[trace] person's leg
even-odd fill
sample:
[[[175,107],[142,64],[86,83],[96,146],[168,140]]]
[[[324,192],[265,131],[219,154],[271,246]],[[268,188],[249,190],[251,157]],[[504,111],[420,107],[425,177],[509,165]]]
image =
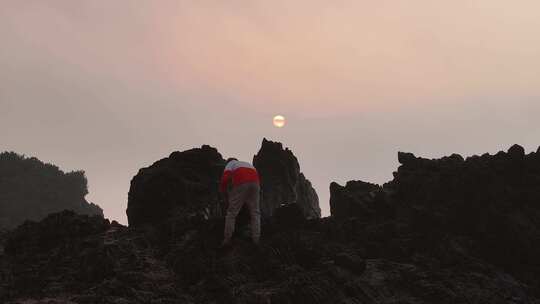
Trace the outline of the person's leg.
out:
[[[246,202],[249,208],[251,221],[251,227],[252,239],[255,244],[258,244],[260,239],[260,186],[256,183],[250,183],[248,194],[246,198]]]
[[[229,196],[229,202],[225,219],[224,235],[224,239],[223,244],[229,243],[231,239],[235,229],[235,220],[243,205],[245,200],[245,196],[244,191],[245,193],[244,184],[234,188],[230,191]]]

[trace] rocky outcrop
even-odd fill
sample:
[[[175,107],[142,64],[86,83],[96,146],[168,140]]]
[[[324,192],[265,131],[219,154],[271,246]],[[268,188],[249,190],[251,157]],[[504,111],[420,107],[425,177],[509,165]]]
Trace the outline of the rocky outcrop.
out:
[[[163,260],[156,259],[153,249],[144,235],[129,230],[125,227],[96,216],[90,217],[67,211],[51,215],[40,222],[26,222],[9,234],[4,255],[0,257],[0,303],[66,303],[191,303],[183,300],[190,298],[181,293],[175,281],[176,277]]]
[[[298,160],[288,148],[284,149],[281,143],[269,141],[263,138],[262,145],[258,153],[254,156],[253,163],[257,169],[261,177],[262,198],[261,201],[261,210],[263,217],[271,217],[275,209],[284,204],[295,203],[301,207],[306,218],[319,218],[321,214],[318,197],[316,192],[310,183],[301,172]]]
[[[0,153],[0,228],[12,228],[27,220],[40,220],[50,213],[58,212],[64,210],[72,210],[78,213],[104,216],[101,207],[87,201],[85,197],[88,193],[87,180],[83,171],[64,172],[54,165],[46,164],[35,158],[30,158],[11,152]]]
[[[208,208],[203,202],[208,193],[189,192],[195,205],[189,209],[190,200],[181,201],[173,210],[179,220],[158,231],[138,227],[157,224],[151,220],[128,228],[95,216],[78,215],[67,211],[49,216],[40,222],[27,222],[0,239],[0,249],[5,243],[5,252],[0,251],[0,303],[254,303],[329,303],[397,303],[420,304],[444,303],[517,304],[540,304],[538,249],[539,202],[538,197],[539,153],[526,154],[518,147],[512,147],[509,152],[464,159],[456,155],[436,160],[423,159],[407,153],[399,153],[400,166],[393,181],[381,186],[353,180],[343,187],[332,183],[332,217],[306,220],[303,207],[296,203],[286,204],[273,210],[273,216],[263,222],[261,243],[258,248],[249,242],[249,235],[237,234],[229,251],[220,249],[224,221],[216,216],[192,216]],[[179,158],[199,160],[198,169],[214,162],[201,160],[200,154],[204,152],[221,162],[214,149],[205,147],[189,151]],[[204,179],[188,175],[194,168],[184,164],[178,166],[193,184]],[[154,165],[150,168],[169,171]]]
[[[218,190],[219,182],[226,162],[216,149],[208,146],[203,147],[182,152],[176,152],[146,168],[141,169],[132,181],[128,197],[128,206],[127,213],[130,226],[136,227],[147,226],[157,226],[164,223],[192,217],[200,217],[205,219],[222,217],[223,213],[221,200]],[[283,148],[281,143],[270,142],[265,139],[259,152],[254,158],[254,164],[260,173],[262,190],[261,207],[263,217],[268,218],[273,214],[274,210],[283,204],[296,203],[301,207],[306,218],[315,218],[320,217],[320,210],[317,195],[311,184],[300,171],[298,161],[291,151]],[[239,218],[239,223],[245,223],[245,209]]]
[[[149,167],[141,169],[132,180],[128,196],[128,203],[127,214],[130,227],[139,227],[147,225],[158,226],[169,219],[194,217],[211,218],[221,216],[218,188],[220,179],[225,165],[225,161],[215,148],[206,145],[199,148],[193,149],[182,152],[174,152],[168,157],[158,161]]]
[[[540,254],[540,173],[540,153],[531,153],[526,155],[522,147],[515,145],[506,152],[500,152],[495,155],[472,156],[466,159],[457,155],[432,160],[417,157],[410,153],[398,153],[398,159],[401,164],[392,181],[381,187],[361,182],[350,182],[344,188],[334,183],[331,187],[331,196],[332,215],[342,218],[350,217],[383,223],[392,223],[395,234],[417,240],[422,247],[445,247],[453,249],[443,253],[439,258],[459,259],[463,256],[480,259],[511,274],[516,278],[539,289],[540,263],[537,258]]]

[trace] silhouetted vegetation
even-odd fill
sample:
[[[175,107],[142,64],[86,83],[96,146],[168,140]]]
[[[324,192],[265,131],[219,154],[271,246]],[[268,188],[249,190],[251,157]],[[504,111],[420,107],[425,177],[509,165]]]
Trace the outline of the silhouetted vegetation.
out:
[[[47,164],[34,157],[29,158],[14,152],[5,152],[0,154],[0,227],[11,228],[28,219],[33,220],[40,220],[50,213],[67,209],[83,214],[93,214],[104,215],[100,206],[86,202],[85,197],[88,192],[87,181],[84,171],[76,171],[65,173],[56,166],[51,164]]]

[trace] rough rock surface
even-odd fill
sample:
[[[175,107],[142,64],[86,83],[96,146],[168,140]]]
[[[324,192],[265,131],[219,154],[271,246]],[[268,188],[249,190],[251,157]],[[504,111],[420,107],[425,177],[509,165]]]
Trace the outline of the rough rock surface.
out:
[[[382,187],[357,181],[348,183],[345,188],[333,183],[331,187],[331,197],[332,215],[342,218],[349,217],[394,225],[392,231],[400,238],[408,237],[418,242],[418,246],[449,248],[446,252],[440,250],[438,259],[459,259],[463,256],[479,259],[505,272],[536,290],[540,290],[540,198],[540,153],[531,153],[526,156],[523,147],[515,145],[506,152],[500,152],[495,155],[472,156],[466,159],[457,154],[434,160],[419,158],[410,153],[399,153],[398,159],[401,164],[392,181]],[[409,249],[403,246],[400,250]]]
[[[296,203],[301,207],[306,218],[320,218],[321,212],[319,205],[319,200],[316,192],[310,183],[301,172],[298,160],[288,148],[283,149],[283,144],[263,139],[262,146],[258,153],[254,156],[253,163],[257,169],[261,177],[262,199],[262,216],[266,218],[271,217],[275,209],[284,204]]]
[[[169,157],[158,161],[149,167],[141,169],[136,176],[132,179],[128,199],[127,215],[130,226],[139,227],[146,225],[157,225],[170,218],[183,217],[196,217],[211,218],[221,216],[221,210],[219,200],[218,186],[225,165],[225,161],[215,148],[206,145],[198,148],[180,152],[173,152]]]
[[[219,250],[224,221],[218,218],[179,217],[169,225],[159,225],[159,229],[127,228],[100,218],[77,215],[71,212],[55,214],[38,223],[27,223],[8,233],[5,252],[0,255],[0,303],[278,303],[431,304],[435,303],[456,304],[540,304],[537,256],[538,207],[537,192],[538,162],[536,154],[523,155],[501,153],[496,156],[475,157],[464,160],[456,156],[435,160],[406,157],[394,180],[382,187],[354,181],[344,188],[334,184],[333,202],[336,215],[329,218],[306,220],[299,205],[291,204],[278,208],[263,226],[261,246],[256,248],[241,233],[235,237],[231,250]],[[467,162],[482,164],[479,169],[463,169]],[[493,189],[485,184],[491,183],[503,189]],[[497,244],[491,236],[498,236]],[[347,212],[339,210],[344,205]]]
[[[0,261],[0,303],[183,303],[184,296],[176,284],[176,277],[164,261],[155,258],[153,249],[141,233],[130,231],[125,227],[96,216],[91,217],[75,214],[69,210],[49,216],[39,223],[27,222],[13,231],[7,241],[5,252]]]
[[[69,209],[81,214],[92,214],[103,216],[103,210],[98,206],[88,202],[85,198],[88,192],[87,187],[87,180],[83,171],[64,172],[56,166],[44,163],[36,158],[29,158],[13,152],[0,153],[0,228],[13,228],[27,220],[39,220],[51,213]]]
[[[42,222],[15,230],[8,242],[6,253],[0,260],[0,302],[5,303],[263,303],[481,303],[489,304],[518,303],[540,303],[536,291],[499,268],[461,252],[459,248],[434,246],[435,253],[420,247],[416,248],[413,241],[393,238],[386,228],[375,227],[355,220],[339,221],[332,219],[301,221],[295,227],[284,226],[279,223],[267,223],[264,228],[264,238],[260,248],[255,248],[242,238],[235,239],[233,248],[227,252],[218,250],[223,222],[215,220],[194,221],[176,230],[168,245],[156,243],[146,233],[106,222],[96,217],[91,218],[70,213],[54,214]],[[400,252],[397,248],[408,244],[410,252]],[[68,234],[59,232],[68,227],[78,227]],[[377,245],[386,250],[378,252],[373,248]],[[37,244],[49,244],[42,247]]]
[[[226,162],[216,149],[209,146],[202,147],[181,152],[174,152],[167,158],[157,161],[149,167],[141,169],[136,176],[132,179],[129,193],[127,214],[130,226],[137,227],[162,224],[168,221],[176,221],[180,218],[197,217],[208,218],[217,218],[223,215],[223,208],[218,191],[219,182]],[[265,218],[270,217],[276,208],[285,203],[297,203],[302,209],[306,218],[315,218],[320,217],[320,209],[317,195],[311,184],[300,171],[298,161],[291,151],[283,148],[281,143],[270,142],[264,139],[260,151],[254,158],[254,164],[257,168],[261,177],[262,199],[262,213]],[[245,222],[245,209],[240,216],[240,223]]]
[[[334,182],[330,184],[330,209],[332,216],[340,218],[348,217],[352,215],[359,216],[366,218],[370,218],[375,215],[374,210],[381,205],[380,197],[381,189],[379,185],[358,181],[348,181],[345,187],[344,187]]]

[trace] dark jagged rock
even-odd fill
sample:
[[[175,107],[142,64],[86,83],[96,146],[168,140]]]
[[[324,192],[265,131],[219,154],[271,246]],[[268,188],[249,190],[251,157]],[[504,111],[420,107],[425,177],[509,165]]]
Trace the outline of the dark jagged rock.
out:
[[[258,153],[254,156],[253,163],[257,169],[261,177],[262,198],[261,203],[261,208],[262,216],[267,218],[271,216],[276,208],[284,204],[297,203],[302,209],[306,218],[319,218],[321,214],[318,197],[310,182],[305,177],[301,172],[298,160],[288,148],[284,149],[281,143],[269,141],[263,138],[262,146]]]
[[[412,164],[416,159],[416,158],[413,153],[398,152],[398,159],[399,163],[404,165],[408,164]]]
[[[91,218],[67,213],[54,215],[40,223],[31,223],[32,229],[17,229],[7,242],[18,248],[0,259],[0,302],[7,303],[326,303],[468,303],[538,303],[538,299],[530,288],[501,270],[466,254],[459,246],[437,248],[448,258],[443,259],[435,253],[419,248],[409,255],[401,254],[398,259],[388,257],[401,245],[414,247],[415,243],[406,239],[399,245],[393,237],[374,238],[369,225],[352,225],[351,221],[316,220],[304,228],[280,226],[265,233],[260,248],[256,250],[251,244],[236,238],[231,250],[223,254],[215,249],[219,243],[222,221],[212,220],[191,224],[177,231],[181,237],[173,241],[173,246],[164,252],[147,239],[143,233],[120,226],[115,227],[95,217]],[[65,228],[65,223],[72,223],[82,229],[43,249],[36,249],[35,245],[49,239],[49,235],[35,232],[41,229],[55,231]],[[370,247],[379,245],[387,246],[387,251],[376,255]]]
[[[204,146],[203,147],[182,152],[174,152],[167,158],[158,161],[149,167],[141,169],[132,181],[129,193],[127,214],[130,226],[139,227],[146,225],[155,227],[169,221],[176,221],[182,218],[214,218],[223,216],[223,212],[218,191],[219,182],[226,162],[214,147]],[[306,218],[315,218],[320,217],[320,210],[317,195],[311,184],[300,171],[297,159],[289,149],[284,150],[281,144],[268,141],[264,139],[260,152],[254,157],[254,163],[260,173],[262,192],[261,209],[263,217],[268,218],[282,203],[297,203],[302,209]],[[245,223],[247,214],[244,209],[239,217],[239,224]]]
[[[98,215],[103,216],[103,210],[98,206],[86,201],[85,197],[88,193],[87,186],[87,180],[83,171],[64,172],[54,165],[46,164],[35,158],[30,158],[11,152],[0,153],[0,228],[13,228],[26,220],[40,220],[50,213],[57,212],[67,209],[81,214]]]
[[[170,218],[183,217],[196,217],[209,218],[221,216],[218,189],[219,181],[225,165],[225,161],[215,148],[206,145],[199,148],[181,152],[174,152],[168,157],[156,162],[150,167],[141,169],[136,176],[132,179],[128,199],[127,215],[130,226],[137,227],[148,225],[158,226]]]
[[[241,304],[292,303],[332,304],[337,303],[397,303],[420,304],[444,303],[517,304],[540,304],[538,249],[540,158],[535,152],[517,160],[503,152],[464,159],[456,155],[435,160],[409,157],[398,170],[393,181],[382,186],[354,181],[343,187],[332,183],[333,217],[305,220],[302,208],[296,204],[286,204],[275,209],[273,218],[263,223],[261,244],[257,248],[249,240],[249,236],[235,236],[230,250],[219,250],[223,229],[223,220],[219,218],[192,217],[190,212],[178,216],[189,220],[175,221],[164,230],[129,228],[102,219],[65,212],[53,215],[38,223],[27,223],[8,233],[5,253],[0,252],[0,303],[237,303]],[[194,200],[194,209],[199,210],[199,200]]]
[[[303,173],[300,173],[299,177],[299,181],[296,187],[297,198],[296,202],[302,209],[306,218],[310,219],[321,218],[321,211],[319,203],[319,199],[318,195],[312,185],[310,181],[305,177]]]
[[[376,202],[378,193],[382,189],[379,185],[357,181],[348,181],[345,187],[343,187],[336,183],[331,183],[330,188],[330,206],[332,215],[340,218],[347,217],[354,215],[368,217],[373,216],[373,212],[371,210]]]
[[[481,156],[469,157],[466,161],[459,155],[431,160],[416,157],[409,153],[399,153],[401,165],[394,175],[395,179],[378,190],[375,186],[361,188],[365,183],[352,182],[345,187],[333,185],[331,195],[332,214],[338,217],[353,216],[368,220],[391,221],[401,225],[397,233],[410,238],[414,236],[422,247],[444,246],[459,247],[460,252],[493,264],[526,283],[539,289],[540,263],[537,257],[540,255],[540,223],[540,163],[537,153],[526,155],[522,147],[515,145],[510,148],[508,153],[500,152],[493,156],[486,154]],[[453,253],[445,252],[444,259],[449,258]],[[381,199],[375,202],[378,195]],[[381,210],[390,211],[384,214]]]
[[[20,256],[25,252],[45,252],[56,246],[68,243],[73,240],[77,240],[92,235],[98,234],[107,230],[110,224],[108,220],[98,216],[93,217],[85,216],[78,216],[72,211],[67,210],[62,212],[50,215],[38,223],[30,221],[27,221],[9,234],[9,238],[6,244],[5,251],[7,254]]]
[[[0,257],[0,303],[166,303],[190,303],[189,296],[181,294],[175,284],[175,275],[166,267],[165,263],[154,256],[153,249],[143,235],[117,224],[113,225],[98,216],[89,217],[67,211],[51,215],[40,222],[27,222],[10,233],[7,242],[5,255]]]

